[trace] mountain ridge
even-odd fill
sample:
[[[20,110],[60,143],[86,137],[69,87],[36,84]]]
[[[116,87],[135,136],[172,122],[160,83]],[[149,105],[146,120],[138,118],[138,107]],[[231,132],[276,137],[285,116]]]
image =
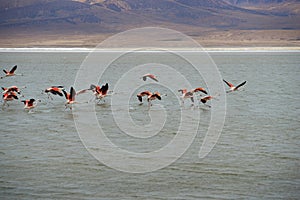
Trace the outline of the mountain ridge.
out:
[[[86,37],[94,37],[91,35],[109,35],[133,28],[148,26],[157,26],[174,29],[196,37],[208,37],[217,32],[227,32],[236,33],[241,32],[246,35],[246,31],[254,31],[261,33],[268,30],[277,30],[283,33],[287,30],[294,31],[293,37],[288,39],[298,41],[297,33],[300,29],[300,2],[296,0],[289,0],[283,1],[277,0],[250,0],[246,1],[238,0],[204,0],[200,1],[196,0],[30,0],[26,1],[18,0],[4,0],[0,7],[0,34],[5,38],[1,40],[3,45],[4,39],[16,38],[17,35],[34,33],[37,35],[57,35],[61,37],[73,34],[86,35]],[[281,35],[277,35],[276,39],[285,38]],[[247,38],[251,40],[251,36],[247,36]],[[218,34],[223,36],[227,34]],[[273,5],[269,7],[265,5]]]

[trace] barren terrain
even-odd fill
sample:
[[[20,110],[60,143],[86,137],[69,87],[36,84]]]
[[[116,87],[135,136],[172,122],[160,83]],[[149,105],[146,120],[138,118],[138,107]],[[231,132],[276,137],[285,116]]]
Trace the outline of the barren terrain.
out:
[[[4,48],[17,47],[94,47],[110,36],[133,28],[150,27],[160,27],[173,29],[188,35],[205,47],[300,47],[300,2],[296,0],[261,0],[257,1],[251,0],[205,0],[201,1],[195,0],[110,0],[33,0],[26,1],[14,0],[4,0],[0,6],[0,47]]]

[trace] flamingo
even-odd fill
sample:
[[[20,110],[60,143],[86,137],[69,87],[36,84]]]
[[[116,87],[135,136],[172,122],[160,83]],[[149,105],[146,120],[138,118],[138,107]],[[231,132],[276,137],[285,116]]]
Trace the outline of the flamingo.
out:
[[[3,93],[3,94],[9,92],[17,92],[19,95],[21,93],[20,89],[16,86],[11,86],[7,88],[2,87]],[[26,88],[26,86],[22,87],[25,88]]]
[[[238,88],[246,84],[246,81],[243,82],[236,86],[235,86],[231,83],[226,81],[226,80],[223,79],[224,82],[230,87],[229,91],[226,91],[227,93],[238,90]]]
[[[213,96],[205,96],[199,100],[205,105],[209,107],[211,107],[211,106],[206,104],[206,102],[214,98]]]
[[[108,89],[109,87],[107,82],[106,84],[101,86],[102,87],[91,84],[90,89],[91,90],[92,90],[94,94],[96,99],[100,100],[104,98],[108,95]]]
[[[205,93],[203,94],[207,94],[206,90],[203,88],[200,87],[196,88],[190,91],[187,91],[187,89],[180,89],[177,91],[182,93],[181,100],[182,100],[182,104],[184,104],[184,99],[186,99],[190,98],[192,102],[192,106],[194,103],[194,93],[196,92],[200,92],[198,91]]]
[[[72,86],[70,89],[70,93],[68,93],[64,90],[62,90],[64,94],[66,99],[67,99],[67,102],[65,104],[67,110],[68,104],[71,111],[72,108],[71,105],[78,102],[75,101],[75,97],[76,93],[74,88]]]
[[[158,82],[157,77],[155,75],[151,74],[148,73],[148,74],[143,75],[142,78],[145,82],[147,79],[148,78],[150,78],[155,81]]]
[[[49,92],[54,95],[64,96],[63,95],[64,87],[62,86],[52,86],[49,88],[45,89],[45,90],[44,92],[48,94],[48,98],[51,98],[52,100],[52,98],[49,93]]]
[[[161,100],[161,96],[160,93],[156,92],[152,93],[149,91],[144,91],[142,92],[138,94],[137,93],[137,97],[141,104],[142,104],[142,98],[143,96],[147,96],[148,106],[150,109],[151,104],[152,106],[151,101],[152,101],[156,99]]]
[[[17,68],[17,65],[16,65],[9,71],[3,70],[3,71],[5,74],[6,75],[0,78],[2,79],[6,77],[17,75],[23,75],[21,74],[16,74],[14,73]]]
[[[182,100],[182,104],[184,104],[184,99],[190,98],[193,104],[194,102],[193,94],[190,90],[188,93],[187,89],[181,89],[177,91],[182,93],[181,100]]]
[[[5,105],[9,106],[10,105],[6,102],[11,101],[12,101],[16,99],[17,101],[18,99],[18,97],[16,92],[7,92],[3,94],[3,98],[4,102],[2,106],[3,109]]]
[[[32,98],[28,100],[24,100],[20,101],[23,102],[25,106],[24,105],[24,109],[30,110],[31,109],[35,108],[37,104],[35,99]]]

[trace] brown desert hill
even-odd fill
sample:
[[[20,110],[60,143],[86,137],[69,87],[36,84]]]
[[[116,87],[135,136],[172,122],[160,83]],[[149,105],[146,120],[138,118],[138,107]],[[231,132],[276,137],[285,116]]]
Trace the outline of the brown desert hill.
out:
[[[264,40],[268,42],[270,40],[291,41],[292,45],[297,45],[299,38],[300,20],[300,3],[296,0],[277,1],[273,0],[252,0],[245,1],[239,0],[190,0],[29,0],[25,1],[21,0],[1,0],[0,9],[0,46],[48,46],[46,45],[63,46],[93,46],[94,42],[102,40],[109,35],[132,28],[148,26],[157,26],[176,29],[194,37],[195,39],[204,41],[203,38],[222,41],[227,40],[252,42],[256,40]],[[257,37],[258,33],[262,37]]]
[[[275,15],[288,16],[299,15],[300,13],[299,4],[300,6],[300,1],[298,0],[224,0],[233,5],[248,9],[249,10],[255,10],[257,11],[270,13]]]
[[[265,5],[276,4],[280,3],[289,2],[286,0],[224,0],[234,5],[252,5],[261,6],[265,4]]]

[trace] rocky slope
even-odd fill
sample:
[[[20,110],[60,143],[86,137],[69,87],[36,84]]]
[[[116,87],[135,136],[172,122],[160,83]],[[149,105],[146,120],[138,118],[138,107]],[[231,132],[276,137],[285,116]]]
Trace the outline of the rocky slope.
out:
[[[291,40],[298,40],[297,31],[300,30],[300,1],[296,0],[201,0],[25,0],[2,0],[0,6],[0,33],[2,40],[14,39],[18,37],[31,34],[50,37],[55,36],[66,38],[65,35],[110,35],[131,28],[149,26],[157,26],[171,28],[178,30],[195,37],[212,37],[212,35],[220,36],[236,34],[248,31],[260,32],[267,31],[274,33],[279,33],[277,39],[284,38],[279,30],[289,30],[293,31]],[[246,34],[247,38],[251,39],[251,35]],[[223,34],[214,34],[219,31]]]

